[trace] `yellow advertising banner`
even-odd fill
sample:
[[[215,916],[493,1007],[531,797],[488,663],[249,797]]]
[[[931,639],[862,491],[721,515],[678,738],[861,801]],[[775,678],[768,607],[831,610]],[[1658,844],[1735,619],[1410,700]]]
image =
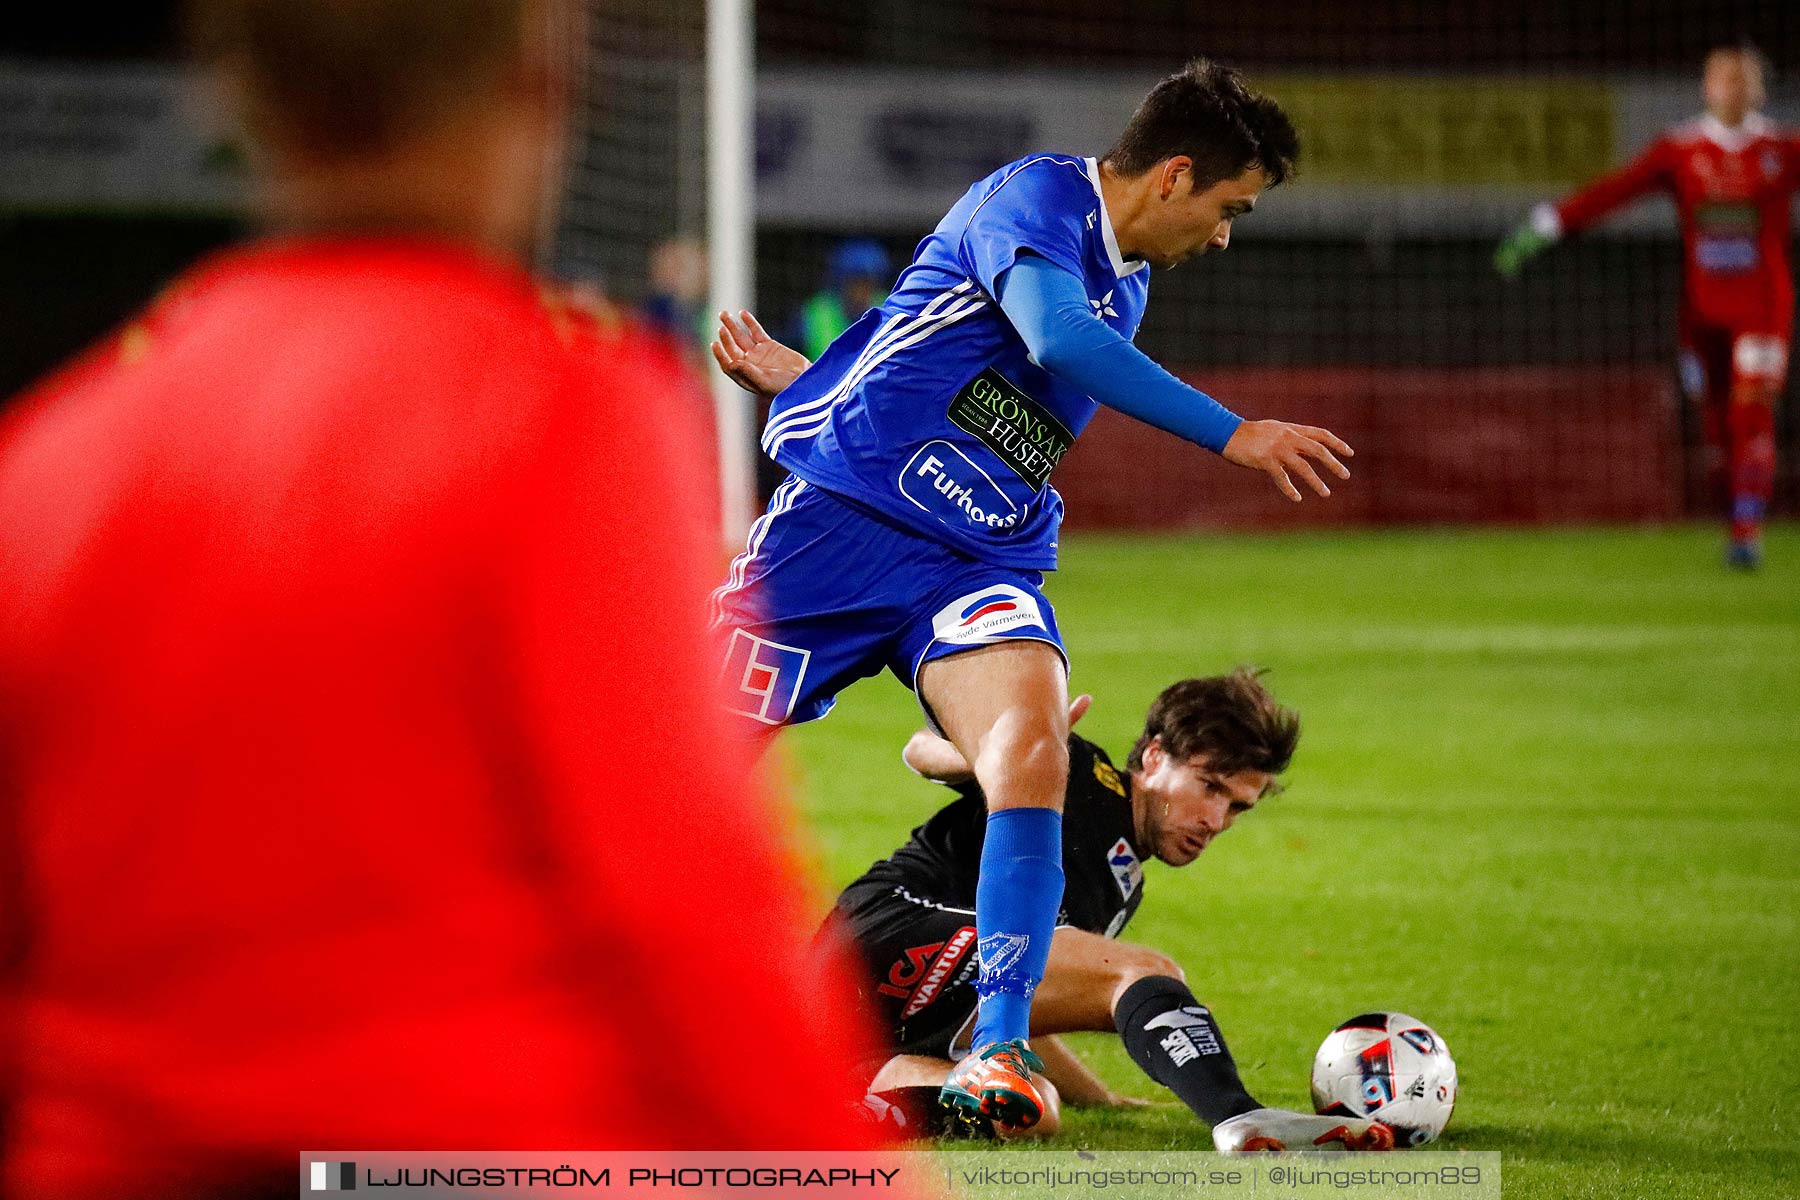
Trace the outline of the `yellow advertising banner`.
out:
[[[1264,90],[1279,98],[1303,138],[1302,172],[1308,182],[1345,185],[1522,185],[1559,188],[1584,181],[1613,163],[1615,146],[1615,95],[1604,83],[1491,78],[1427,79],[1400,77],[1336,78],[1285,76],[1260,81]]]

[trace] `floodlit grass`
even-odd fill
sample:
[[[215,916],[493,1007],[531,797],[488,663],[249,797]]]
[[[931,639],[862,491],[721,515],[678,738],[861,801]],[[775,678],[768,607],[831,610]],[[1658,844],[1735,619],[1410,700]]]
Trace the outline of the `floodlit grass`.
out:
[[[1794,1102],[1800,1059],[1800,527],[1775,529],[1762,574],[1728,574],[1713,529],[1403,532],[1248,537],[1069,538],[1050,588],[1074,663],[1074,687],[1097,697],[1082,730],[1122,759],[1149,699],[1174,678],[1250,663],[1269,668],[1272,689],[1304,715],[1304,737],[1285,795],[1266,803],[1186,870],[1150,865],[1145,907],[1124,936],[1171,952],[1220,1019],[1252,1091],[1267,1103],[1306,1108],[1310,1055],[1335,1023],[1370,1008],[1401,1009],[1436,1026],[1456,1053],[1463,1088],[1457,1114],[1440,1148],[1502,1151],[1508,1197],[1773,1197],[1800,1194]],[[828,720],[785,735],[825,877],[839,886],[897,845],[942,795],[901,768],[897,752],[918,717],[909,693],[885,678],[856,685]],[[1062,1148],[1211,1148],[1205,1129],[1180,1106],[1132,1112],[1070,1112]],[[1089,1035],[1074,1042],[1119,1091],[1173,1100],[1132,1066],[1115,1036]]]

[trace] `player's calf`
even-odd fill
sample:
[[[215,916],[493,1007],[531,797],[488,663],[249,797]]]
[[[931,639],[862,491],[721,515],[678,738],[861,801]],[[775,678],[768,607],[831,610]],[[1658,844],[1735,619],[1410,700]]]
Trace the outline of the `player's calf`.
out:
[[[1261,1106],[1246,1090],[1218,1025],[1209,1010],[1196,999],[1183,980],[1173,975],[1147,975],[1134,980],[1120,996],[1113,1015],[1129,1055],[1149,1076],[1170,1089],[1213,1128],[1215,1144],[1221,1152],[1268,1151],[1375,1151],[1393,1148],[1393,1131],[1376,1122],[1334,1116],[1324,1117]]]
[[[1175,960],[1160,952],[1150,948],[1129,943],[1115,943],[1116,953],[1107,957],[1114,969],[1108,996],[1108,1014],[1116,1019],[1121,1003],[1132,987],[1141,981],[1149,979],[1171,980],[1186,987],[1186,972]]]
[[[976,902],[980,974],[975,986],[979,1005],[972,1045],[979,1051],[1028,1036],[1032,996],[1044,974],[1063,888],[1061,806],[1068,779],[1068,707],[1064,661],[1058,649],[1041,641],[1023,640],[962,652],[924,663],[919,678],[920,693],[957,749],[973,767],[989,810],[978,875]]]
[[[1728,565],[1750,570],[1760,565],[1762,527],[1773,490],[1775,467],[1775,402],[1786,367],[1786,345],[1780,338],[1745,334],[1737,339],[1733,351],[1733,377],[1726,416],[1728,472],[1731,508]]]
[[[1151,1078],[1171,1089],[1201,1119],[1214,1126],[1261,1107],[1245,1088],[1216,1020],[1181,979],[1170,976],[1150,976],[1139,979],[1124,990],[1114,1009],[1114,1019],[1129,1055]]]

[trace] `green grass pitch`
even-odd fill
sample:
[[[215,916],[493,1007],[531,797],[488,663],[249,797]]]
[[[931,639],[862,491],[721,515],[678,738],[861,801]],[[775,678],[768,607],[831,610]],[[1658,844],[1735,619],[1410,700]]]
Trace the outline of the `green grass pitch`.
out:
[[[1151,864],[1145,908],[1124,936],[1171,952],[1220,1019],[1253,1092],[1269,1103],[1305,1108],[1311,1052],[1336,1022],[1371,1008],[1404,1010],[1436,1026],[1459,1060],[1462,1096],[1443,1148],[1502,1151],[1509,1197],[1784,1197],[1799,1194],[1800,1065],[1800,527],[1775,528],[1762,574],[1728,574],[1714,529],[1359,533],[1244,537],[1069,538],[1049,587],[1074,661],[1073,687],[1097,696],[1082,730],[1122,759],[1150,697],[1172,679],[1250,663],[1269,668],[1272,689],[1303,714],[1303,740],[1284,795],[1267,802],[1184,871]],[[918,718],[910,694],[887,678],[857,684],[828,720],[784,735],[823,876],[839,886],[893,847],[938,804],[941,792],[902,769],[897,752]],[[1069,1112],[1062,1148],[1211,1148],[1203,1126],[1177,1106],[1126,1113]],[[1118,1091],[1172,1100],[1133,1068],[1113,1036],[1071,1039]]]

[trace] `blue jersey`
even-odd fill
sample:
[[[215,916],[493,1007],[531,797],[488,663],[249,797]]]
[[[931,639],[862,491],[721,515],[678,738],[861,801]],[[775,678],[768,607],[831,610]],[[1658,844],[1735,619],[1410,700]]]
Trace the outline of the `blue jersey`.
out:
[[[1138,328],[1147,298],[1148,264],[1123,260],[1102,201],[1095,159],[1037,154],[1010,164],[973,186],[922,243],[884,304],[866,313],[774,401],[761,444],[774,460],[814,486],[986,563],[1037,570],[1054,569],[1062,501],[1049,483],[1051,472],[1094,415],[1096,401],[1038,366],[998,304],[999,281],[1022,253],[1035,253],[1082,279],[1095,315],[1129,340]]]

